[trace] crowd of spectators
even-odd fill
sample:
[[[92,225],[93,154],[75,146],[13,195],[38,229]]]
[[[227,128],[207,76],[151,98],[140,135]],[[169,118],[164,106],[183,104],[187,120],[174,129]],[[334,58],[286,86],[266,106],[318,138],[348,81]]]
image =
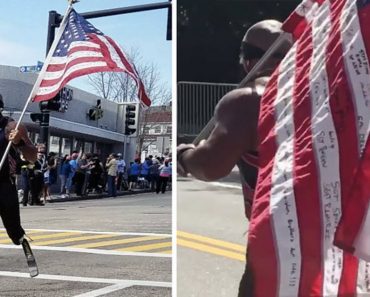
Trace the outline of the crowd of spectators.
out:
[[[22,203],[24,206],[31,205],[44,205],[47,201],[51,200],[50,187],[55,188],[59,184],[58,195],[64,198],[68,198],[73,193],[78,196],[83,197],[96,193],[99,194],[107,192],[109,197],[116,197],[118,191],[132,191],[139,188],[151,190],[157,193],[165,193],[166,190],[171,188],[172,167],[170,158],[148,156],[142,163],[139,157],[127,165],[120,152],[119,154],[112,153],[104,162],[98,154],[88,153],[84,153],[75,151],[68,155],[58,158],[56,154],[51,151],[47,156],[41,146],[39,148],[36,162],[31,163],[22,159],[19,165],[19,170],[18,187],[22,197]]]

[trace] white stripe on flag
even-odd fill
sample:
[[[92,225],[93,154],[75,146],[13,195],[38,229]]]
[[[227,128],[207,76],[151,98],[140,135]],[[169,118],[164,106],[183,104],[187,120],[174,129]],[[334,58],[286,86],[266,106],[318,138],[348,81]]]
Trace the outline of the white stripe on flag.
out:
[[[72,72],[78,71],[95,67],[106,67],[107,63],[103,61],[98,61],[100,62],[91,62],[81,63],[73,66],[69,68],[68,69],[65,73],[64,77],[66,77],[72,74],[74,73]],[[48,94],[53,92],[57,90],[60,86],[63,80],[52,86],[46,87],[40,87],[37,94],[39,96]]]
[[[312,119],[311,123],[313,139],[313,145],[319,179],[321,212],[322,236],[323,240],[322,244],[323,256],[323,296],[336,296],[338,292],[342,269],[343,257],[343,252],[332,246],[335,228],[338,223],[341,213],[341,197],[339,167],[339,149],[335,126],[333,121],[329,102],[330,96],[326,66],[326,51],[331,30],[330,3],[325,2],[320,10],[320,14],[314,20],[312,26],[313,49],[310,73],[310,91],[312,114]]]
[[[103,58],[103,56],[100,52],[80,51],[82,52],[77,52],[69,56],[64,58],[64,60],[63,64],[66,64],[64,68],[62,70],[58,71],[47,71],[44,76],[43,80],[50,80],[57,79],[62,77],[64,73],[68,63],[80,58],[89,58],[94,57],[99,58]],[[51,59],[51,61],[49,65],[53,65],[53,59]],[[77,65],[81,64],[80,62],[79,64],[75,64]],[[62,59],[58,59],[59,61]]]
[[[70,46],[69,49],[70,50],[74,49],[72,48],[81,47],[89,47],[99,49],[100,47],[101,46],[93,42],[89,41],[73,41]]]
[[[295,199],[293,186],[294,148],[294,135],[293,106],[293,96],[295,77],[295,70],[296,46],[294,46],[280,65],[278,83],[278,93],[274,105],[275,109],[276,125],[275,131],[277,147],[272,174],[272,181],[270,211],[272,219],[272,225],[278,258],[279,281],[278,288],[278,296],[297,296],[299,288],[300,279],[301,263],[300,237]]]
[[[362,155],[369,132],[370,116],[370,84],[369,63],[358,17],[356,1],[347,0],[343,9],[340,21],[342,42],[344,57],[344,62],[349,83],[357,119],[357,130],[359,143],[358,146],[360,155]],[[369,293],[370,289],[369,279],[369,263],[362,260],[359,263],[359,267],[357,279],[357,294]],[[364,224],[356,242],[356,251],[370,250],[370,242],[368,238],[368,234],[363,234],[363,230],[369,230],[370,226],[370,213],[368,208]]]

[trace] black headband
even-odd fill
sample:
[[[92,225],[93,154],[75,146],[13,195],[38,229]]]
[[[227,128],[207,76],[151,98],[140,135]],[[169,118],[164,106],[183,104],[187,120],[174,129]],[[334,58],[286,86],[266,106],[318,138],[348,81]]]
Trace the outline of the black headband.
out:
[[[241,51],[241,55],[244,59],[248,60],[255,59],[260,59],[265,53],[265,51],[251,44],[244,42],[242,42],[240,50]],[[275,58],[281,59],[285,56],[279,53],[276,53],[272,56]]]

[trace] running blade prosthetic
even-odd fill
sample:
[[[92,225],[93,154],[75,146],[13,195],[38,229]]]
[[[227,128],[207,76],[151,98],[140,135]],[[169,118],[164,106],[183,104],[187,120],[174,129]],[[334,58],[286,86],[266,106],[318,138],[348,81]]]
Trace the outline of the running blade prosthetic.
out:
[[[24,253],[26,257],[30,275],[32,277],[36,277],[39,273],[36,261],[30,246],[27,240],[24,237],[21,243]]]

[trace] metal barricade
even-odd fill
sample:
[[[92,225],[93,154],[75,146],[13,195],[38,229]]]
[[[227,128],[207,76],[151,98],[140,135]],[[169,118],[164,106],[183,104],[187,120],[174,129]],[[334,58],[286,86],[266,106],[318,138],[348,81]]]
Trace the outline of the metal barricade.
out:
[[[220,99],[228,92],[236,88],[237,84],[214,83],[198,82],[178,82],[177,89],[177,130],[178,136],[182,136],[186,135],[191,136],[196,136],[208,122],[214,114],[214,109]]]

